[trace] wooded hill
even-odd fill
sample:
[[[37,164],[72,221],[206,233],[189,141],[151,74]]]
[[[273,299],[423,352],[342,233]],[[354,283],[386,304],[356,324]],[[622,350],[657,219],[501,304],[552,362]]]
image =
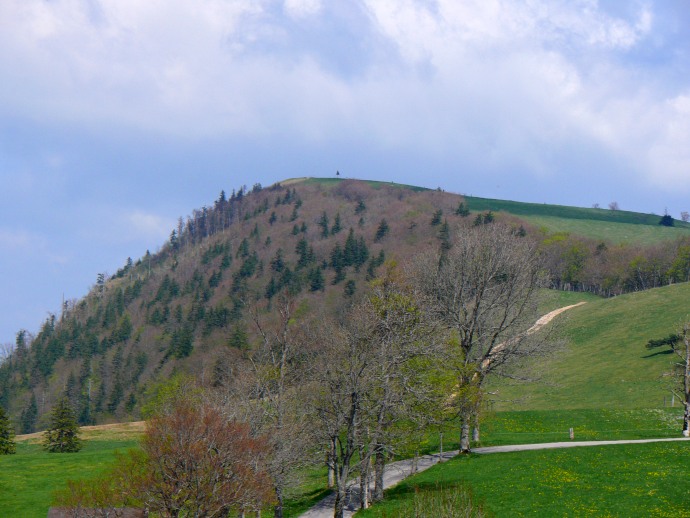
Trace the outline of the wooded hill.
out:
[[[183,218],[159,251],[125,263],[114,275],[100,274],[90,292],[80,300],[67,302],[62,312],[47,319],[36,334],[20,329],[14,353],[0,365],[0,404],[8,409],[21,433],[42,429],[53,404],[65,393],[77,409],[81,425],[139,418],[153,384],[177,371],[189,372],[211,386],[240,371],[257,336],[250,318],[250,309],[270,317],[272,299],[286,289],[300,300],[297,318],[305,318],[317,309],[337,313],[367,290],[367,285],[388,258],[404,262],[423,249],[440,246],[464,226],[489,224],[501,219],[527,238],[538,240],[547,259],[553,288],[588,292],[609,296],[690,280],[690,225],[676,221],[672,227],[659,225],[661,217],[633,213],[487,200],[403,185],[339,179],[295,179],[268,187],[240,188]]]

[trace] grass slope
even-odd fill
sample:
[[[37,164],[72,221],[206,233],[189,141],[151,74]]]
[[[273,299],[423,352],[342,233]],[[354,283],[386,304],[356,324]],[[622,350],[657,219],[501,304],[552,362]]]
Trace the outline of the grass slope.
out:
[[[607,299],[589,300],[585,305],[572,309],[561,317],[562,334],[569,339],[569,344],[562,350],[546,359],[541,359],[537,367],[543,377],[541,383],[498,386],[499,398],[494,409],[501,410],[527,409],[535,410],[589,408],[611,409],[652,408],[663,406],[665,396],[670,399],[670,393],[661,379],[662,374],[668,371],[675,356],[664,351],[649,351],[644,347],[649,339],[663,337],[677,330],[680,322],[689,315],[690,284],[684,283]]]
[[[690,224],[677,220],[674,227],[659,226],[660,216],[626,211],[616,211],[545,204],[528,203],[471,197],[466,197],[466,203],[471,211],[484,211],[503,212],[514,215],[549,233],[564,232],[593,239],[618,243],[632,243],[649,245],[690,235]]]

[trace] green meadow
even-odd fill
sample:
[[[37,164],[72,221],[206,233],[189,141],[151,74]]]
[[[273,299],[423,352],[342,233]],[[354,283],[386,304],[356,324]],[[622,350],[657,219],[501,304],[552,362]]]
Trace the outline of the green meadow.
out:
[[[480,504],[491,515],[501,517],[524,516],[551,517],[576,517],[595,516],[618,517],[646,516],[665,517],[690,517],[690,486],[687,482],[690,465],[690,442],[675,442],[585,447],[482,455],[478,454],[455,458],[408,479],[386,492],[385,501],[357,514],[361,518],[399,516],[403,507],[408,506],[417,489],[439,490],[445,487],[470,487],[473,502]]]
[[[65,487],[67,480],[84,479],[98,475],[109,467],[114,460],[116,451],[123,452],[138,445],[136,439],[100,440],[96,439],[86,440],[81,451],[76,453],[46,453],[40,444],[23,441],[17,441],[17,454],[0,456],[0,516],[13,516],[25,518],[45,517],[51,504],[54,491]]]
[[[675,356],[663,350],[647,350],[644,345],[651,339],[663,337],[678,330],[681,322],[690,315],[690,284],[684,283],[608,299],[598,298],[585,298],[586,304],[567,311],[554,320],[558,333],[567,340],[565,345],[546,358],[542,358],[531,366],[539,381],[531,383],[510,384],[503,382],[492,385],[491,390],[497,392],[494,410],[548,410],[593,408],[610,409],[660,408],[671,403],[671,394],[663,375],[670,370]],[[548,303],[550,307],[566,301],[562,298]],[[571,300],[577,300],[575,294]]]

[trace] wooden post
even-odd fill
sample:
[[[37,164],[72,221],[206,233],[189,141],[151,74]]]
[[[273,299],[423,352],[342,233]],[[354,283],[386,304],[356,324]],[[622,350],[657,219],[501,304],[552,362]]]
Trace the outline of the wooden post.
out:
[[[441,429],[440,434],[440,447],[439,462],[443,461],[442,460],[443,454],[443,432]]]
[[[569,435],[571,440],[575,439],[574,438],[574,429],[571,427],[569,430]]]

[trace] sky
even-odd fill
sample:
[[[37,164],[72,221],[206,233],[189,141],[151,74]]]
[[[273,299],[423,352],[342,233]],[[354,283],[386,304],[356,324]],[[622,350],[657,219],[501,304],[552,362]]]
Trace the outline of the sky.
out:
[[[616,201],[621,209],[675,216],[690,207],[690,3],[684,0],[42,0],[0,0],[0,344],[12,343],[19,328],[36,332],[50,313],[59,313],[62,300],[84,297],[101,272],[114,273],[130,256],[135,260],[163,245],[179,218],[215,201],[220,191],[304,176],[341,177],[395,181],[476,196],[587,207]]]

